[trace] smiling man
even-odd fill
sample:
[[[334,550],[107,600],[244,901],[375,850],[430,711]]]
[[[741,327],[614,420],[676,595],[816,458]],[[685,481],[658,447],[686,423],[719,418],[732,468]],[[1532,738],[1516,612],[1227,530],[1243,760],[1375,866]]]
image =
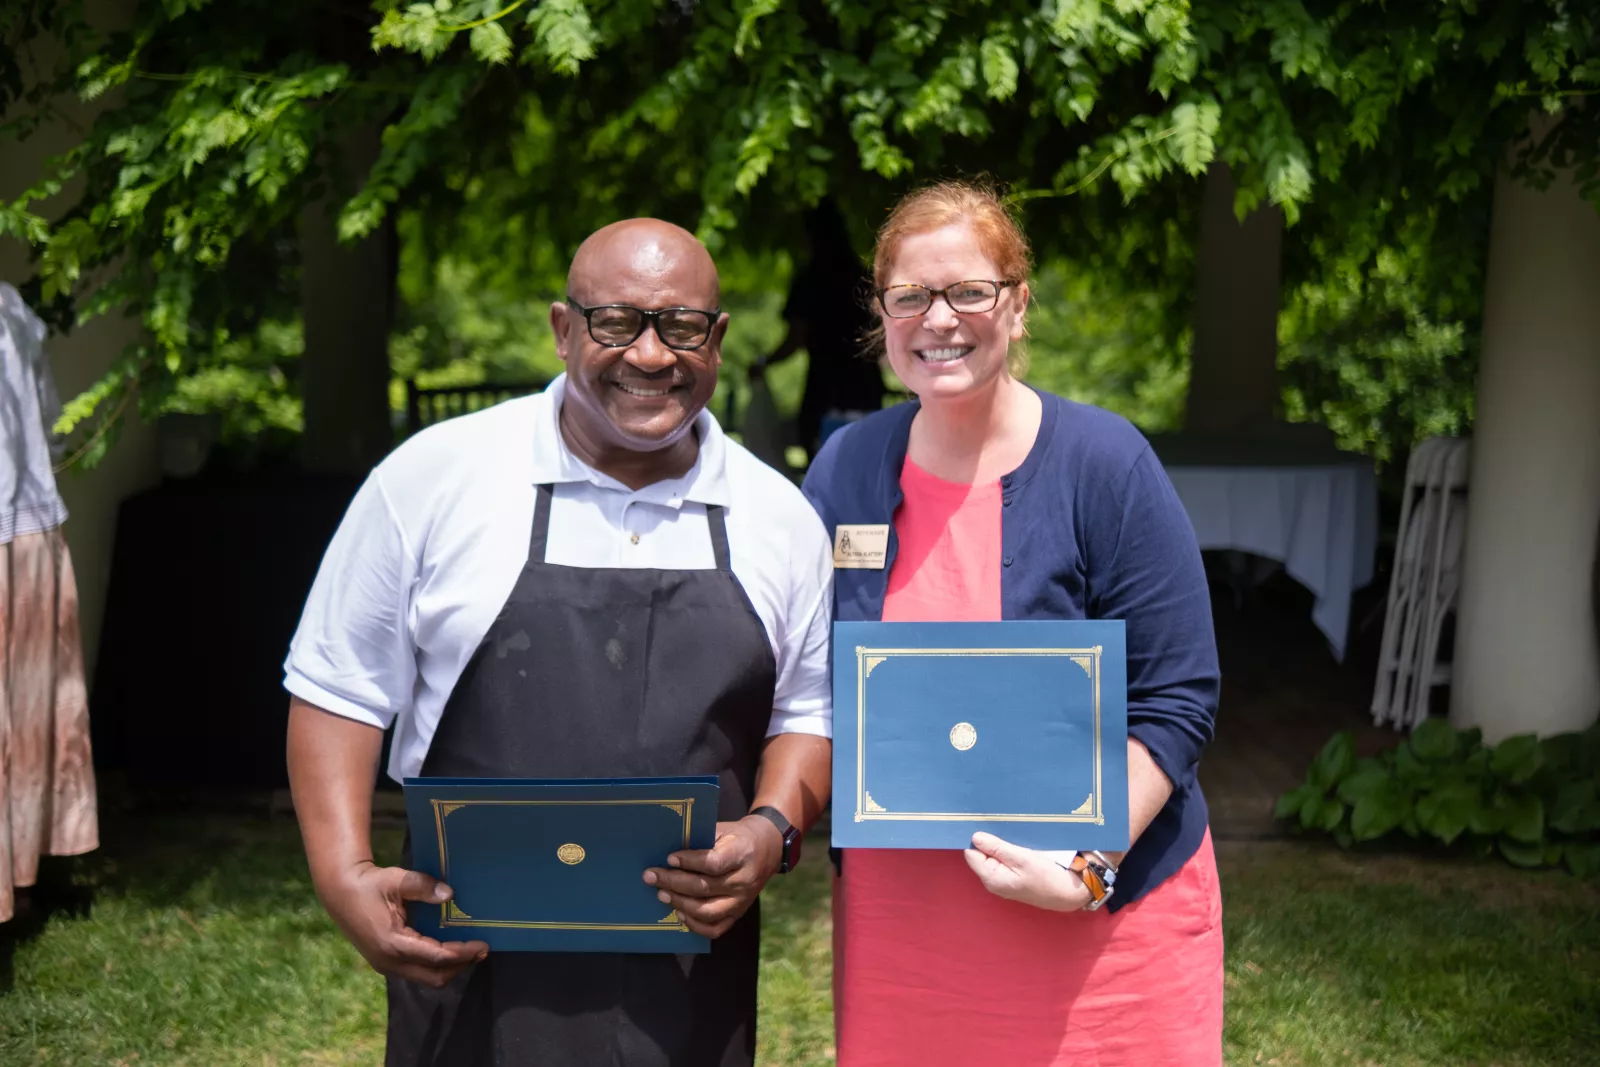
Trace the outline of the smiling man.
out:
[[[329,547],[286,662],[291,785],[319,898],[350,940],[389,983],[388,1065],[744,1065],[753,1063],[759,923],[754,901],[768,879],[799,861],[799,832],[818,816],[829,789],[831,550],[819,520],[793,484],[726,437],[704,408],[715,390],[726,321],[710,254],[684,229],[638,218],[606,226],[582,244],[570,267],[567,300],[551,306],[551,323],[566,372],[543,393],[430,427],[394,452],[368,478]],[[413,870],[375,865],[369,841],[370,799],[384,729],[394,724],[390,776],[599,777],[718,773],[722,787],[715,848],[675,854],[671,866],[639,873],[696,930],[715,938],[709,956],[493,954],[480,942],[438,943],[406,927],[405,901],[444,901],[450,889]]]

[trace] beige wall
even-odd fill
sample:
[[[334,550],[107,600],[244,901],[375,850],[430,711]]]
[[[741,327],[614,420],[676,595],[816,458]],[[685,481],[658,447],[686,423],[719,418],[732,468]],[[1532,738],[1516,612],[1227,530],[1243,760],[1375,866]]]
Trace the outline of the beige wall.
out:
[[[159,475],[155,430],[135,417],[129,418],[108,458],[94,471],[58,475],[59,488],[71,513],[65,529],[77,574],[86,665],[92,679],[108,584],[118,505],[126,497],[157,482]],[[59,390],[66,400],[97,380],[126,344],[138,336],[138,325],[116,314],[99,319],[65,336],[53,335],[47,343]],[[73,146],[77,136],[69,126],[57,125],[41,130],[25,142],[0,141],[0,197],[10,199],[24,191],[38,175],[44,160]],[[26,246],[12,239],[0,238],[0,279],[19,285],[35,272]],[[52,215],[69,207],[78,191],[71,187],[46,205],[45,214]],[[117,6],[131,12],[132,4],[93,4],[91,10],[95,15],[115,17]],[[93,119],[93,108],[74,106],[72,119],[86,127]]]
[[[1582,200],[1568,174],[1540,193],[1502,174],[1497,181],[1490,238],[1483,337],[1450,718],[1461,727],[1481,726],[1488,742],[1521,732],[1553,733],[1583,728],[1600,712],[1600,678],[1591,585],[1600,517],[1600,214]]]

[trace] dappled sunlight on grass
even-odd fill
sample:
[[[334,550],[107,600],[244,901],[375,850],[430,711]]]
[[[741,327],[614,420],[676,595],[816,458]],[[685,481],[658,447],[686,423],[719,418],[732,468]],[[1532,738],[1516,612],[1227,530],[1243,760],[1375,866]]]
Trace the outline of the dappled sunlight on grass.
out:
[[[1323,844],[1234,844],[1220,846],[1228,956],[1226,1036],[1230,1062],[1296,1064],[1501,1064],[1592,1064],[1600,1044],[1600,887],[1583,885],[1564,872],[1524,872],[1499,863],[1419,859],[1402,855],[1343,853]]]
[[[294,825],[285,821],[167,818],[119,829],[114,847],[79,862],[96,895],[88,917],[53,917],[38,937],[17,947],[12,988],[0,1002],[0,1064],[189,1064],[371,1063],[379,1053],[383,1015],[382,988],[325,917],[310,888]]]
[[[832,929],[829,900],[832,869],[825,850],[826,835],[816,835],[802,863],[794,871],[775,880],[763,897],[763,940],[759,997],[758,1063],[767,1065],[826,1064],[834,1062],[831,941]]]
[[[1537,1067],[1589,1064],[1600,1045],[1600,889],[1560,872],[1523,873],[1501,864],[1342,852],[1319,843],[1220,843],[1228,944],[1226,1050],[1229,1064]],[[374,1064],[382,1060],[383,986],[335,930],[312,895],[293,821],[236,817],[163,817],[106,828],[109,848],[76,864],[95,895],[89,915],[58,914],[14,949],[12,988],[0,994],[0,1064],[205,1067]],[[799,870],[776,880],[765,896],[759,1061],[764,1067],[813,1067],[834,1061],[826,836],[817,834]],[[380,861],[398,855],[400,832],[391,826],[377,835]]]

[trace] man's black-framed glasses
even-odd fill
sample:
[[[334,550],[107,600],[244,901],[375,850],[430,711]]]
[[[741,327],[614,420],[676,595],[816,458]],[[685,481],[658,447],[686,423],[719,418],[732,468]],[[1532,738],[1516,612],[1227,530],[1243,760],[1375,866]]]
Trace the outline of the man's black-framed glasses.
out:
[[[887,287],[877,291],[880,304],[887,315],[893,318],[910,318],[925,314],[931,307],[936,297],[943,297],[950,308],[961,315],[987,312],[995,307],[1002,289],[1018,284],[1012,280],[979,280],[961,281],[936,289],[916,284],[906,284]]]
[[[720,311],[678,307],[649,310],[622,304],[584,306],[569,296],[566,301],[569,307],[585,317],[590,338],[604,347],[626,347],[634,343],[642,334],[648,323],[666,347],[676,350],[691,350],[699,348],[707,342]]]

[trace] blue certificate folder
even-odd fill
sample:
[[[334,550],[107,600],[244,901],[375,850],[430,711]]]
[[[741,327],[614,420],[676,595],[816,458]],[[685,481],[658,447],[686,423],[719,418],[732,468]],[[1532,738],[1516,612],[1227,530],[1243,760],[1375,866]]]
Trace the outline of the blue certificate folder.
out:
[[[574,779],[405,778],[403,784],[411,837],[412,867],[448,883],[455,895],[443,905],[411,903],[408,914],[414,930],[443,941],[483,940],[495,951],[708,953],[709,939],[692,932],[641,878],[648,867],[664,867],[669,853],[690,849],[708,849],[714,844],[719,788],[716,775],[654,778]]]
[[[839,622],[834,627],[833,845],[848,848],[956,849],[969,847],[974,831],[985,831],[1029,848],[1056,850],[1123,850],[1128,844],[1125,636],[1121,620],[958,623]]]

